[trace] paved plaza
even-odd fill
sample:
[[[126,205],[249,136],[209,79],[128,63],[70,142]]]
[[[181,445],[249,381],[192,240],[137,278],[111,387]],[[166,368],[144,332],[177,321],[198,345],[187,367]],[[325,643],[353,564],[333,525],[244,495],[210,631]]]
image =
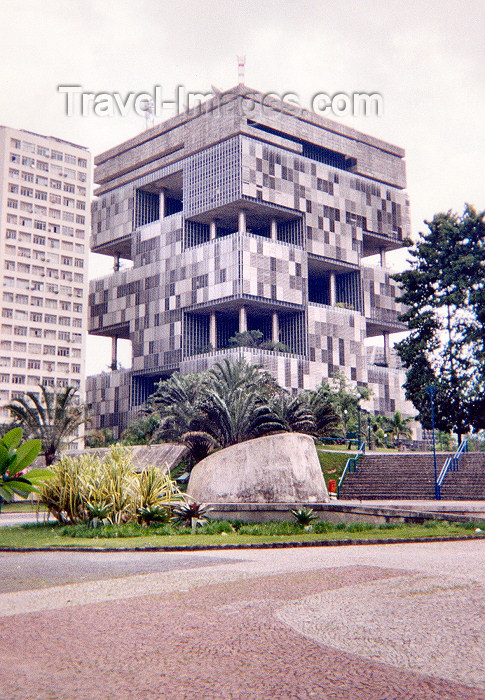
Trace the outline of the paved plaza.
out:
[[[271,698],[441,699],[485,698],[485,541],[460,541],[452,542],[241,551],[80,553],[76,552],[0,553],[1,588],[0,599],[2,663],[0,673],[1,700],[36,698],[40,700],[110,700],[130,698],[208,699]]]

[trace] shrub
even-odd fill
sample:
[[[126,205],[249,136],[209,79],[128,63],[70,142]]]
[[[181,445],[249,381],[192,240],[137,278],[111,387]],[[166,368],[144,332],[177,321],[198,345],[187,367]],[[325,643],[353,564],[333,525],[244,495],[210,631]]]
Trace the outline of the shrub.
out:
[[[94,455],[84,454],[78,457],[64,457],[51,468],[55,476],[44,484],[40,491],[41,498],[52,515],[62,524],[72,524],[93,520],[109,521],[113,523],[133,522],[138,518],[145,522],[162,518],[162,509],[169,508],[172,502],[180,500],[182,496],[170,478],[155,467],[151,467],[138,474],[133,463],[131,449],[119,446],[113,446],[108,454],[102,458]]]
[[[303,507],[296,510],[291,510],[291,515],[295,518],[299,525],[304,526],[309,526],[313,520],[318,519],[318,515],[314,513],[313,509]]]

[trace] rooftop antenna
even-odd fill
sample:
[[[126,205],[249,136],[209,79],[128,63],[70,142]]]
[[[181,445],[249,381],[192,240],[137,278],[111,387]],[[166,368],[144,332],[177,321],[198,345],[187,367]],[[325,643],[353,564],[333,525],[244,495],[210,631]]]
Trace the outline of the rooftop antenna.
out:
[[[141,110],[145,113],[145,131],[154,126],[154,104],[152,99],[146,99],[141,102],[140,106]]]
[[[244,84],[245,80],[245,67],[246,57],[245,55],[243,56],[238,56],[238,83],[240,84]]]

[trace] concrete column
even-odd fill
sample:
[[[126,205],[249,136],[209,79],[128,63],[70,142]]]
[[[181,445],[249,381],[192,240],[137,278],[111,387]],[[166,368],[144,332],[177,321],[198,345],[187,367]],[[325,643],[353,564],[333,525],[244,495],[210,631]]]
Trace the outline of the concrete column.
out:
[[[116,370],[118,365],[117,358],[117,340],[118,340],[117,336],[113,336],[112,339],[112,355],[111,368],[112,370]]]
[[[239,310],[239,332],[242,333],[247,331],[247,311],[245,306],[242,306]]]
[[[120,254],[118,253],[116,253],[114,257],[114,261],[113,268],[114,272],[119,271],[120,267]]]
[[[329,281],[329,288],[330,304],[331,306],[335,306],[336,302],[336,273],[334,272],[330,272]]]
[[[239,234],[245,234],[246,232],[246,214],[245,210],[240,210],[238,216],[238,230]]]
[[[276,219],[272,218],[271,220],[270,229],[270,234],[271,240],[276,241],[277,241],[277,223]]]
[[[380,263],[381,267],[385,267],[386,265],[386,249],[382,247],[381,247],[379,251],[380,255]]]
[[[209,337],[209,341],[211,346],[213,350],[217,349],[217,327],[216,314],[213,310],[210,314]]]
[[[165,202],[165,191],[166,190],[162,189],[159,194],[159,216],[160,220],[164,218],[165,216],[166,209]]]
[[[278,313],[273,311],[272,316],[272,340],[275,344],[279,342],[279,322]]]
[[[387,366],[389,367],[390,361],[390,351],[389,336],[389,332],[384,330],[383,334],[384,346],[384,360]]]
[[[217,231],[216,220],[211,220],[210,225],[210,240],[212,240],[216,239],[217,235]]]

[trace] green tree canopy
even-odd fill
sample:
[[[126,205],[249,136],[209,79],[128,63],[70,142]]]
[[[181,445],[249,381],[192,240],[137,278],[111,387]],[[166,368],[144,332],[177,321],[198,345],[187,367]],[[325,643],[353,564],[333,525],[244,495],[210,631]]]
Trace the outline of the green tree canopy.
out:
[[[75,439],[79,427],[87,422],[85,407],[79,403],[77,389],[73,387],[67,387],[59,391],[54,391],[41,384],[39,395],[35,392],[27,392],[23,397],[15,399],[7,406],[13,417],[21,426],[30,438],[41,440],[46,466],[51,465],[55,460],[60,450],[64,448]]]
[[[437,214],[431,222],[426,222],[428,229],[411,250],[411,268],[395,276],[402,289],[400,300],[408,307],[400,319],[408,323],[409,335],[395,346],[408,373],[405,384],[406,395],[419,412],[418,418],[425,427],[431,428],[430,399],[426,389],[431,385],[436,387],[436,426],[444,431],[454,430],[460,436],[472,428],[479,429],[485,427],[485,230],[484,212],[478,213],[468,204],[461,216],[451,212]]]

